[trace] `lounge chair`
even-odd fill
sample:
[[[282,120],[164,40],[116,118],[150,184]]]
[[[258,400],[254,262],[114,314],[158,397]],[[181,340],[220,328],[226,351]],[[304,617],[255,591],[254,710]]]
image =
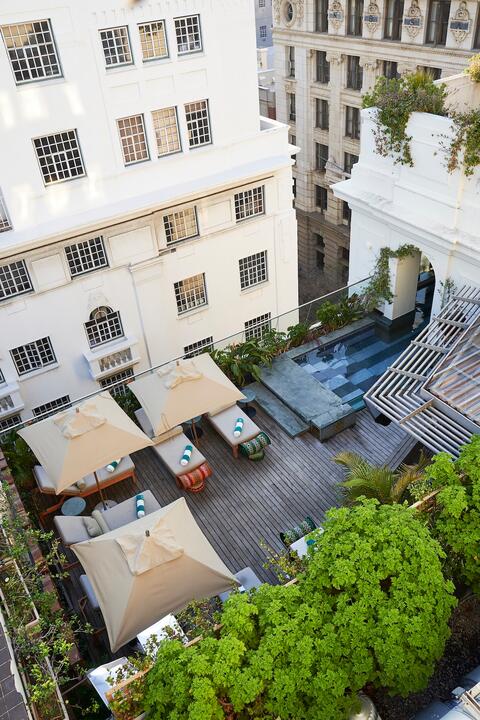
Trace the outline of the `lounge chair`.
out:
[[[91,539],[82,516],[67,516],[57,515],[54,519],[55,528],[63,543],[67,547],[73,544],[85,541]],[[109,530],[113,530],[123,526],[137,519],[136,508],[136,497],[134,496],[102,512],[102,517]],[[145,509],[145,513],[148,514],[162,508],[150,490],[143,491]]]
[[[47,494],[55,496],[58,500],[55,504],[40,513],[40,519],[60,508],[66,498],[76,496],[81,497],[85,497],[98,492],[97,482],[93,473],[88,475],[83,479],[84,483],[77,483],[65,489],[58,495],[56,495],[54,486],[42,465],[34,465],[33,472],[37,485],[38,491],[43,494]],[[110,486],[118,483],[126,479],[130,479],[136,484],[135,466],[129,455],[123,457],[118,465],[112,473],[108,472],[105,467],[97,470],[98,482],[102,490]]]
[[[183,432],[182,427],[178,426],[169,431],[158,436],[154,436],[153,428],[143,408],[134,412],[144,433],[154,441],[153,450],[175,478],[179,487],[192,492],[197,492],[203,489],[205,485],[205,479],[212,475],[212,470],[205,457]],[[193,448],[189,463],[185,466],[180,465],[180,460],[186,446],[191,444]]]
[[[242,444],[258,436],[261,432],[260,428],[235,404],[227,408],[224,408],[214,413],[209,413],[207,417],[215,429],[231,447],[233,452],[234,457],[238,457],[239,447]],[[244,422],[242,431],[240,437],[235,437],[233,433],[237,418],[242,418]]]
[[[234,574],[241,586],[236,589],[240,592],[247,592],[255,588],[260,587],[262,583],[261,581],[250,567],[247,567]],[[223,603],[227,600],[231,593],[231,591],[226,591],[219,595],[221,602]]]

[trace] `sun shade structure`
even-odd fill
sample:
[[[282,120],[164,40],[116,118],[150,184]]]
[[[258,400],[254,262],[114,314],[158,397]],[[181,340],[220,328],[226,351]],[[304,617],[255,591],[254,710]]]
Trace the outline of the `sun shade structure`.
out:
[[[238,582],[219,557],[198,526],[187,505],[185,499],[181,498],[168,506],[120,528],[88,541],[71,546],[80,561],[92,585],[104,617],[111,648],[113,652],[166,615],[180,610],[192,600],[209,597],[229,589]]]
[[[398,423],[407,431],[435,452],[446,451],[457,457],[461,445],[467,443],[473,434],[480,433],[480,288],[464,287],[439,313],[365,395],[365,402]]]
[[[93,398],[84,402],[73,408],[59,413],[19,431],[19,435],[27,442],[54,485],[57,494],[89,474],[110,463],[114,460],[151,445],[151,441],[124,412],[108,392],[104,392]]]
[[[207,412],[212,412],[233,404],[238,400],[244,399],[244,396],[224,374],[212,359],[209,354],[205,353],[190,360],[180,360],[159,369],[129,384],[129,387],[137,397],[145,411],[156,435],[160,435],[185,421],[201,415]]]

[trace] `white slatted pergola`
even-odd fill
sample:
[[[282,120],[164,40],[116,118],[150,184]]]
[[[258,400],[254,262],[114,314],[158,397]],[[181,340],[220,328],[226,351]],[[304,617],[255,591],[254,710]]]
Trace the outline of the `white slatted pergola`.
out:
[[[421,442],[435,452],[446,451],[457,457],[460,445],[467,443],[473,433],[480,433],[480,288],[464,287],[440,312],[378,380],[365,395],[367,406],[373,407],[385,416],[398,423]]]

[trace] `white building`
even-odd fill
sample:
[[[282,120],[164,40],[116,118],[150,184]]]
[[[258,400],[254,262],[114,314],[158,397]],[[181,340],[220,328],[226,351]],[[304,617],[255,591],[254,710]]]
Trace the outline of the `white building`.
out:
[[[347,176],[358,158],[362,96],[371,88],[379,75],[393,77],[421,69],[428,70],[436,79],[461,72],[475,48],[480,49],[480,3],[475,0],[386,0],[274,0],[274,33],[277,109],[277,120],[291,124],[291,143],[301,147],[294,170],[299,242],[300,299],[304,302],[345,284],[348,277],[350,221],[349,207],[334,195],[329,186]]]
[[[292,202],[291,160],[286,126],[259,117],[254,20],[251,0],[229,0],[219,13],[219,0],[167,0],[128,7],[126,0],[63,0],[48,8],[42,0],[19,0],[0,7],[0,24],[4,42],[0,46],[0,187],[3,194],[0,222],[0,421],[3,428],[91,392],[154,365],[202,349],[235,332],[258,333],[275,316],[297,306],[297,265],[296,226]]]
[[[257,48],[272,47],[272,0],[253,0],[255,7],[255,9]]]

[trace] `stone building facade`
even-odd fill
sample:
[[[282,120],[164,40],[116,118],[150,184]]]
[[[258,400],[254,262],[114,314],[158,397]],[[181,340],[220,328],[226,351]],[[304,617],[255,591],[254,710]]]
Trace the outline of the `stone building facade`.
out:
[[[277,104],[277,119],[290,125],[290,142],[302,148],[297,155],[294,173],[299,240],[299,269],[300,303],[345,285],[348,279],[349,257],[350,211],[348,204],[335,197],[330,188],[332,184],[348,177],[352,166],[359,157],[361,96],[372,87],[377,77],[383,74],[392,77],[425,68],[437,79],[461,72],[472,53],[480,49],[480,3],[476,1],[442,0],[283,0],[274,0],[274,33]]]

